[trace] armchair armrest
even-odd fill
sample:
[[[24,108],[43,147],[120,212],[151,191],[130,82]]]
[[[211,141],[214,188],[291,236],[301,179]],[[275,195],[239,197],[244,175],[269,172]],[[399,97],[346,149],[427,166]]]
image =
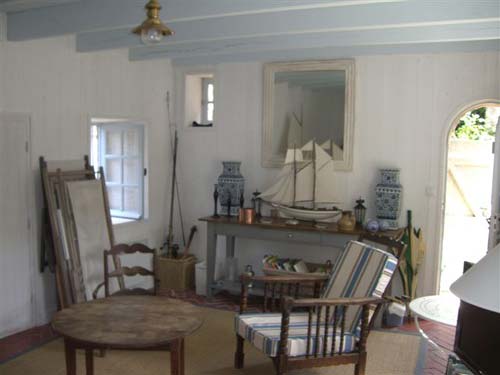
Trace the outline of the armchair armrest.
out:
[[[101,288],[104,287],[105,283],[104,281],[97,285],[97,286],[94,290],[92,294],[92,296],[94,300],[98,298],[98,293]]]
[[[287,297],[285,300],[285,306],[288,306],[289,308],[298,307],[323,307],[339,305],[358,305],[379,304],[388,302],[385,299],[376,297],[346,298],[325,299],[321,298],[303,299],[295,299]]]

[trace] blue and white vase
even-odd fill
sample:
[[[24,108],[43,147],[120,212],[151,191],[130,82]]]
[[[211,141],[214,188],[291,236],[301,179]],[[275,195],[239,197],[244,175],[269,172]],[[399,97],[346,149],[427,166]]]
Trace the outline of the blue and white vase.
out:
[[[221,215],[227,215],[228,211],[228,207],[227,203],[230,194],[231,200],[231,205],[230,216],[237,216],[239,213],[241,195],[244,194],[244,177],[241,175],[240,170],[241,162],[235,161],[223,161],[223,172],[218,178],[218,187],[219,199],[221,206]]]
[[[376,196],[376,215],[378,220],[387,222],[388,229],[396,229],[400,226],[398,221],[400,214],[403,189],[400,183],[400,169],[380,169],[381,181],[375,188]]]

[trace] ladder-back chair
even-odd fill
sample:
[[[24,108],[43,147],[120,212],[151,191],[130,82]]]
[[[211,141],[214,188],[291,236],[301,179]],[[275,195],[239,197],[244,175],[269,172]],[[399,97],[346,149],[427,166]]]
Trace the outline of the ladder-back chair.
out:
[[[113,246],[110,250],[104,250],[104,288],[105,296],[108,297],[112,295],[137,295],[146,294],[155,295],[157,290],[157,282],[155,269],[156,267],[156,261],[155,257],[156,251],[142,244],[135,244],[131,245],[123,244]],[[124,255],[129,255],[135,253],[148,254],[152,256],[153,271],[140,266],[129,267],[121,265],[124,262],[119,262],[120,266],[110,272],[109,263],[109,258],[117,257],[121,259]],[[110,281],[113,278],[130,277],[138,275],[153,278],[153,285],[152,289],[138,288],[131,289],[123,288],[111,294]]]

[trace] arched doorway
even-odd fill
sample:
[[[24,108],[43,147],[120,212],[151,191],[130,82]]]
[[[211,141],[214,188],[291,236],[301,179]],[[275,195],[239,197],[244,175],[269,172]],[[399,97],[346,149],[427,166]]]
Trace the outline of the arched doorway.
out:
[[[445,203],[443,228],[439,291],[442,294],[449,293],[449,287],[463,272],[464,261],[476,262],[484,256],[488,248],[489,227],[488,222],[491,215],[491,202],[493,179],[493,167],[494,161],[493,146],[495,138],[497,121],[500,114],[500,103],[482,103],[470,107],[459,114],[452,125],[448,137],[447,149]]]

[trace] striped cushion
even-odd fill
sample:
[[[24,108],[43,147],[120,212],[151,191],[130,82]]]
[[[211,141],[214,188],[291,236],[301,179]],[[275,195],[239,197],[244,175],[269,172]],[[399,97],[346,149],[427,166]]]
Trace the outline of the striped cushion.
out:
[[[397,265],[397,259],[394,255],[371,246],[357,241],[350,241],[339,258],[335,265],[330,279],[323,293],[322,298],[378,297],[382,297],[392,277]],[[361,321],[362,307],[351,306],[347,309],[345,325],[345,330],[359,335],[359,329]],[[373,315],[374,309],[372,309],[370,315],[370,320]]]
[[[273,357],[277,356],[280,338],[282,313],[259,313],[257,314],[248,314],[236,315],[235,320],[235,329],[238,334],[249,341],[258,349],[267,355]],[[295,357],[306,356],[307,346],[308,313],[292,313],[290,317],[288,345],[288,356]],[[351,333],[346,333],[342,344],[343,352],[346,353],[352,352],[356,348],[357,338]],[[316,343],[316,323],[314,317],[312,325],[312,331],[310,343],[310,354],[313,353]],[[324,324],[320,324],[319,354],[323,352],[324,329]],[[329,326],[329,335],[327,339],[327,353],[331,351],[333,337],[332,332],[332,326]],[[337,331],[335,341],[335,352],[338,353],[341,344],[340,333]]]

